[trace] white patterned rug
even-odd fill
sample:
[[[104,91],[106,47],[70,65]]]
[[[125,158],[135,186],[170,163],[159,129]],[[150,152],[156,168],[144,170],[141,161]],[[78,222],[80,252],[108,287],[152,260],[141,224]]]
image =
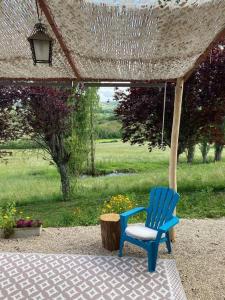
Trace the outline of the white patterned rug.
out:
[[[80,300],[92,299],[99,300],[142,300],[146,299],[155,300],[159,299],[168,300],[172,299],[177,300],[181,300],[186,299],[177,269],[174,260],[158,260],[157,271],[153,273],[146,272],[147,265],[146,259],[127,257],[119,258],[115,256],[100,256],[78,255],[22,253],[0,253],[0,299],[9,300],[53,300],[63,300],[67,299]]]

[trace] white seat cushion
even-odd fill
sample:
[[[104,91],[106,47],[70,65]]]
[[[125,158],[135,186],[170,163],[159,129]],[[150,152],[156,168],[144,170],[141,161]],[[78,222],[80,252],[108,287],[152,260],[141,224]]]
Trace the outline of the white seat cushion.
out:
[[[144,226],[145,225],[128,225],[125,231],[126,235],[136,239],[143,240],[155,240],[157,235],[158,231]],[[162,238],[165,237],[165,234],[162,234]]]

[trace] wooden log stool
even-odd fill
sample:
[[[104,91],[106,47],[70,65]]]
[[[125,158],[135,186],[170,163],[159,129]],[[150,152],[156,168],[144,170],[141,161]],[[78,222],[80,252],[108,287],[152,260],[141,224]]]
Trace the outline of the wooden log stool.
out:
[[[120,238],[120,218],[119,214],[111,213],[107,214],[104,214],[100,216],[101,231],[102,242],[102,246],[106,249],[110,251],[112,251],[119,250]]]

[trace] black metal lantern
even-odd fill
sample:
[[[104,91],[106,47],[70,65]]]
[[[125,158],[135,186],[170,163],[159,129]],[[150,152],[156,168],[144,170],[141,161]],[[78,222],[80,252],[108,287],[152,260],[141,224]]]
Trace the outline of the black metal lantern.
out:
[[[35,24],[34,29],[32,33],[28,39],[31,48],[33,61],[35,66],[38,63],[44,63],[49,64],[50,67],[52,64],[52,56],[53,40],[49,34],[47,32],[47,28],[43,23],[39,22],[39,23]]]

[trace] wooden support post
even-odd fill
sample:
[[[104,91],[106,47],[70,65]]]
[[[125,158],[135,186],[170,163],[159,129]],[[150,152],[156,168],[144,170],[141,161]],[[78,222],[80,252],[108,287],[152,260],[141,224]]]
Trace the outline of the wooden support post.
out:
[[[184,80],[183,78],[178,78],[177,81],[175,91],[174,109],[173,116],[173,121],[171,137],[170,159],[169,166],[169,186],[176,191],[177,191],[177,162],[178,144],[179,134],[180,122],[182,103],[183,90]],[[173,228],[170,233],[171,240],[174,242],[175,240],[175,231]]]

